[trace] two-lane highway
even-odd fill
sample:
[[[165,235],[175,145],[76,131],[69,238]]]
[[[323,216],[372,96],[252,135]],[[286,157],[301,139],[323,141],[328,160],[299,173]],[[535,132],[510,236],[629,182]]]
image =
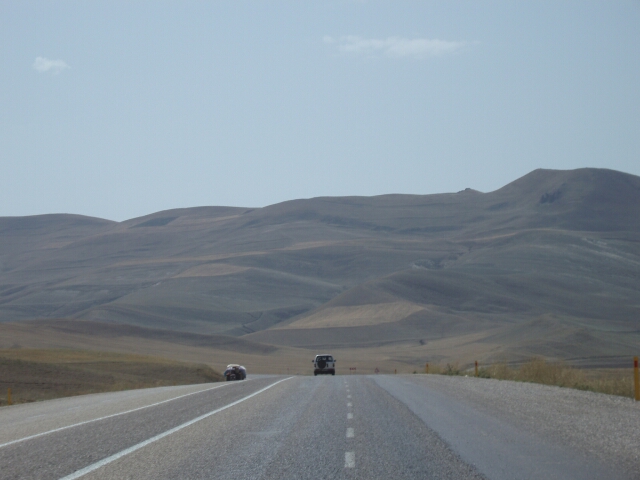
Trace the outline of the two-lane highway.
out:
[[[451,479],[582,478],[634,478],[633,466],[621,469],[616,458],[590,458],[575,442],[565,443],[510,416],[491,411],[491,400],[476,407],[464,388],[487,389],[486,398],[491,394],[491,384],[477,379],[436,379],[432,376],[379,376],[293,377],[264,376],[238,382],[93,395],[0,409],[0,424],[5,437],[0,440],[0,478],[7,479],[164,479],[187,478],[251,479],[432,478]]]

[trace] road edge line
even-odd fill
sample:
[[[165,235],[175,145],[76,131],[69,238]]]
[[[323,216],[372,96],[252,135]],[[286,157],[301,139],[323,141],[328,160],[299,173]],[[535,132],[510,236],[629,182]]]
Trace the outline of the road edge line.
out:
[[[198,422],[213,415],[245,401],[281,383],[294,377],[289,377],[280,380],[249,395],[224,406],[195,418],[183,424],[173,428],[128,448],[73,473],[60,479],[61,480],[73,480],[81,477],[133,452]]]
[[[36,438],[53,433],[76,427],[121,415],[123,415],[147,408],[149,408],[192,395],[205,392],[226,386],[231,384],[223,384],[182,395],[148,405],[125,411],[112,414],[98,418],[89,420],[43,432],[4,443],[0,445],[0,449],[7,446]],[[107,392],[111,394],[116,392]]]

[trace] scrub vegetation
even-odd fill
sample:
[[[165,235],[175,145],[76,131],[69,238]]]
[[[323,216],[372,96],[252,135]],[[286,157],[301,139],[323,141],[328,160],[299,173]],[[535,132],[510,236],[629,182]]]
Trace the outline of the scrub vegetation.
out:
[[[538,356],[518,366],[512,366],[504,362],[478,368],[478,377],[527,382],[571,388],[627,397],[633,397],[633,373],[631,369],[580,369],[567,365],[562,362],[550,362]],[[430,373],[446,375],[473,375],[475,370],[460,369],[458,362],[441,365],[434,365],[430,367]]]
[[[223,378],[220,373],[205,365],[183,363],[167,359],[139,355],[77,350],[23,349],[0,349],[0,405],[7,405],[7,390],[11,387],[13,403],[24,403],[84,394],[153,387],[202,383],[219,381]]]

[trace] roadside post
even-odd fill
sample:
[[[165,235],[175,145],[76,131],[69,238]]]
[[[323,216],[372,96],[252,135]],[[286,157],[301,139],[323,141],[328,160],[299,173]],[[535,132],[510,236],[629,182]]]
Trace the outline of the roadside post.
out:
[[[11,388],[8,388],[7,399],[8,405],[12,405],[12,401]]]
[[[475,364],[475,377],[478,377],[478,362],[476,359]]]
[[[634,358],[634,385],[635,397],[635,401],[640,401],[640,380],[639,375],[638,358],[636,355]]]

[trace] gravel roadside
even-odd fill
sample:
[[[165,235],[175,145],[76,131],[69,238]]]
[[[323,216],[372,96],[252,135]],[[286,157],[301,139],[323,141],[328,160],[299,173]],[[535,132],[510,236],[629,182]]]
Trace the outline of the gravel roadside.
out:
[[[508,419],[512,423],[546,438],[553,438],[578,450],[609,463],[613,462],[630,472],[640,472],[640,403],[628,398],[558,387],[511,381],[468,377],[451,377],[434,375],[405,376],[408,381],[439,391],[488,414]]]

